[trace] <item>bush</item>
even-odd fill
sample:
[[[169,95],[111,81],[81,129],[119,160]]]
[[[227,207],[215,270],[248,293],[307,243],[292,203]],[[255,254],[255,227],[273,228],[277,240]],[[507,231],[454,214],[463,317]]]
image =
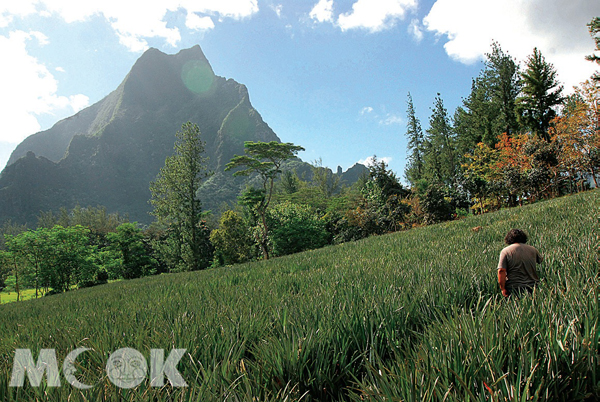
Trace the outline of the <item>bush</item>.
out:
[[[268,217],[270,230],[269,239],[272,246],[274,255],[279,256],[290,254],[306,250],[320,248],[327,244],[329,235],[326,229],[326,222],[322,220],[307,206],[286,202],[275,206],[269,210]]]
[[[223,213],[220,220],[218,229],[213,230],[210,236],[210,240],[214,248],[214,265],[230,265],[238,263],[242,263],[252,259],[253,253],[253,241],[249,233],[250,229],[242,217],[236,211],[228,210]]]
[[[424,219],[426,224],[431,224],[451,220],[456,209],[451,200],[447,195],[445,186],[438,184],[432,184],[427,189],[421,201],[421,205],[424,213]]]

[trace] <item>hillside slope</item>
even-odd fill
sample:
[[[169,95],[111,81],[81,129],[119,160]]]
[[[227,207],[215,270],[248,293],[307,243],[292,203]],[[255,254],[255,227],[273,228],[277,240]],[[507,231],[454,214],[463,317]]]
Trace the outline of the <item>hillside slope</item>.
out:
[[[32,301],[0,306],[0,400],[11,401],[40,394],[34,389],[8,389],[14,349],[31,348],[36,356],[40,348],[56,348],[60,357],[77,347],[88,347],[77,378],[95,387],[82,392],[63,382],[63,387],[46,390],[48,400],[77,400],[120,397],[124,400],[190,401],[255,400],[423,400],[487,400],[491,393],[493,400],[558,400],[599,399],[600,374],[598,316],[600,193],[595,191],[484,215],[261,262],[199,272],[165,275],[117,283]],[[147,380],[134,390],[114,388],[102,374],[110,353],[122,347],[136,348],[148,358],[151,348],[187,348],[178,368],[188,383],[188,388],[150,388]],[[533,296],[517,300],[503,300],[497,289],[495,268],[505,233],[514,226],[527,230],[531,242],[546,258],[539,270],[543,283]]]

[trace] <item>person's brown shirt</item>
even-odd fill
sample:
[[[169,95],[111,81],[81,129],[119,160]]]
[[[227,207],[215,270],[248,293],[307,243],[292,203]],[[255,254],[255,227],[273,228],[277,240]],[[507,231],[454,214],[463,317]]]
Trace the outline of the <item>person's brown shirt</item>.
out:
[[[522,287],[533,287],[539,280],[536,270],[536,264],[542,262],[542,257],[536,248],[526,244],[516,243],[506,247],[501,251],[499,260],[498,269],[504,268],[506,271],[506,289]]]

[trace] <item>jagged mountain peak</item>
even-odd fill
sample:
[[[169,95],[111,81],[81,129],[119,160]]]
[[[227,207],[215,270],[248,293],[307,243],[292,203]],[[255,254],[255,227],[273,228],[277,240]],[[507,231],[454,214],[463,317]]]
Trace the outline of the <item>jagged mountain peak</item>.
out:
[[[198,44],[191,48],[182,50],[175,54],[170,55],[152,47],[140,56],[120,85],[102,100],[57,123],[50,129],[31,135],[18,145],[11,155],[7,165],[10,165],[30,151],[56,162],[63,158],[73,137],[77,135],[94,136],[101,135],[105,127],[127,110],[139,113],[159,109],[166,105],[193,101],[195,97],[208,97],[214,94],[219,82],[225,80],[215,75],[211,66]]]
[[[176,133],[187,120],[198,124],[204,140],[211,170],[219,172],[234,154],[243,154],[243,141],[279,141],[277,136],[250,103],[247,87],[233,80],[217,76],[198,45],[171,55],[166,54],[157,49],[149,49],[137,60],[119,87],[97,103],[54,125],[51,129],[32,135],[22,142],[13,153],[7,167],[0,175],[0,221],[10,218],[17,222],[33,222],[40,210],[55,210],[76,205],[105,205],[108,210],[129,214],[132,220],[148,222],[149,182],[155,178],[166,157],[172,153]],[[204,200],[207,208],[236,197],[236,183],[230,185],[227,193],[207,194]],[[51,188],[34,179],[35,159],[44,158],[50,162],[44,175]],[[35,182],[36,188],[25,192],[17,190]],[[9,169],[19,159],[19,169]],[[21,198],[27,192],[28,199]]]

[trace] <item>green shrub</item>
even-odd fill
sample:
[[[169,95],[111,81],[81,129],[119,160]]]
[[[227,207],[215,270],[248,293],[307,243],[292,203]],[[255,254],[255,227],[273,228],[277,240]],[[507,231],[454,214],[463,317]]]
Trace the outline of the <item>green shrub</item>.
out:
[[[317,216],[309,207],[288,202],[284,202],[271,208],[268,213],[269,226],[271,230],[269,237],[270,242],[272,246],[274,255],[281,256],[307,250],[323,247],[327,242],[329,235],[326,229],[326,223]]]

